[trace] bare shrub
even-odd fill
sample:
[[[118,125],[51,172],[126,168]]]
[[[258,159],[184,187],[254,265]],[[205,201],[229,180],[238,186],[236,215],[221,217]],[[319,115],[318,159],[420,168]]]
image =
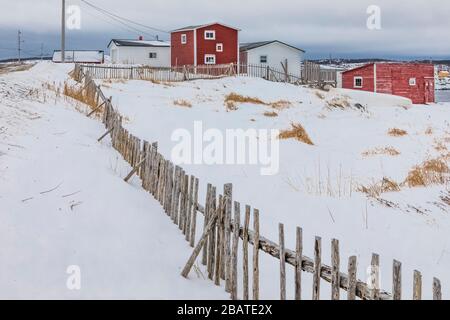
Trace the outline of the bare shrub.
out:
[[[301,124],[297,123],[292,123],[291,125],[291,129],[286,130],[282,130],[279,135],[279,139],[295,139],[306,144],[310,145],[314,145],[308,134]]]
[[[390,128],[388,132],[389,135],[395,137],[399,137],[408,135],[408,132],[406,130],[395,128]]]

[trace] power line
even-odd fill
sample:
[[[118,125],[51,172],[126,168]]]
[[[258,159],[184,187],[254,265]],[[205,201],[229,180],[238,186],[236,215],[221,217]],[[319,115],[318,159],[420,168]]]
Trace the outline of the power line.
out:
[[[117,24],[113,21],[107,20],[101,17],[103,16],[96,14],[95,14],[88,11],[83,12],[88,14],[92,16],[93,17],[100,19],[106,23],[107,23],[115,27],[122,28],[123,30],[127,30],[129,32],[134,33],[138,35],[139,35],[136,31],[129,28],[128,27],[121,24]],[[153,38],[153,35],[152,36]]]
[[[156,28],[136,22],[130,19],[122,17],[107,10],[101,8],[85,0],[80,0],[84,3],[92,8],[124,25],[138,32],[146,34],[156,38],[158,37],[153,34],[149,34],[145,32],[130,25],[129,23],[145,28],[158,32],[165,33],[169,34],[169,32]]]

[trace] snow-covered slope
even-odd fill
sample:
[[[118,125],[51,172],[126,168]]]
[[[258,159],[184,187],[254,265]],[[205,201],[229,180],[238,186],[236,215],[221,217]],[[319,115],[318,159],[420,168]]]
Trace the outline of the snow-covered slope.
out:
[[[42,84],[63,81],[72,67],[42,63],[27,71],[0,76],[0,261],[0,298],[39,299],[55,298],[62,299],[227,299],[225,292],[194,273],[189,280],[182,278],[180,273],[192,250],[184,240],[177,227],[172,224],[157,202],[141,189],[137,181],[130,185],[121,180],[131,169],[110,146],[107,140],[99,144],[96,140],[105,130],[98,121],[88,119],[74,109],[75,105],[55,96],[53,92],[43,88]],[[69,290],[66,285],[69,275],[66,271],[71,266],[79,266],[81,273],[81,290]]]
[[[162,152],[169,157],[175,143],[170,140],[174,130],[181,128],[193,131],[194,121],[202,121],[204,128],[230,129],[265,128],[289,129],[291,122],[302,123],[314,143],[314,147],[294,140],[282,140],[280,148],[280,172],[273,176],[261,176],[256,166],[184,166],[187,171],[199,177],[202,183],[200,195],[205,195],[206,182],[210,182],[219,187],[227,182],[233,182],[235,200],[251,205],[261,210],[262,234],[274,240],[278,238],[278,222],[287,224],[287,246],[294,249],[295,226],[304,227],[306,255],[312,256],[314,236],[322,236],[324,244],[324,262],[329,264],[331,238],[340,239],[343,258],[357,253],[360,264],[360,278],[367,278],[365,271],[370,264],[370,256],[373,251],[381,255],[382,288],[391,288],[392,259],[403,261],[405,284],[411,287],[413,268],[424,272],[425,287],[431,287],[432,276],[438,276],[445,284],[450,282],[448,268],[450,264],[449,205],[443,200],[449,193],[449,185],[440,185],[423,188],[402,187],[400,192],[384,193],[376,200],[357,190],[361,187],[381,181],[386,177],[399,183],[405,180],[410,170],[425,160],[442,156],[450,145],[450,104],[412,105],[410,101],[399,97],[338,89],[327,92],[247,78],[228,78],[223,79],[170,84],[135,81],[103,81],[103,89],[108,96],[113,96],[113,103],[127,118],[126,126],[136,135],[149,141],[158,141]],[[289,101],[289,107],[277,111],[278,117],[267,117],[263,113],[275,111],[271,106],[248,103],[238,104],[236,111],[227,111],[224,102],[226,95],[231,93],[257,98],[268,104],[281,100]],[[266,278],[268,274],[277,274],[276,261],[270,261],[265,266],[261,295],[268,298],[277,298],[277,276],[270,280]],[[408,131],[404,137],[389,136],[388,131],[394,128]],[[191,107],[176,106],[175,100],[187,102]],[[450,287],[444,286],[444,294],[450,295]],[[432,291],[427,289],[423,293],[429,298]]]
[[[306,145],[295,140],[282,140],[280,144],[280,172],[273,176],[261,176],[259,168],[254,166],[182,166],[200,179],[200,202],[204,202],[206,183],[212,183],[220,189],[224,183],[234,182],[234,200],[261,209],[261,234],[273,240],[278,239],[278,222],[285,222],[286,246],[295,248],[295,225],[304,228],[304,254],[312,257],[314,236],[323,236],[323,263],[330,264],[330,242],[333,237],[340,240],[342,269],[349,255],[358,255],[358,277],[366,280],[371,252],[381,255],[381,286],[390,291],[393,258],[403,261],[404,297],[410,296],[413,268],[423,271],[424,297],[430,298],[432,276],[442,279],[444,297],[450,297],[450,239],[447,234],[450,227],[449,206],[444,199],[450,191],[448,184],[420,188],[402,187],[400,192],[383,193],[378,201],[357,191],[360,185],[368,185],[387,177],[401,183],[412,168],[426,159],[443,155],[450,146],[450,104],[414,106],[404,98],[343,90],[322,91],[269,82],[259,79],[227,78],[222,80],[200,81],[172,84],[132,81],[102,82],[103,90],[125,117],[125,124],[133,134],[149,141],[158,141],[161,152],[168,157],[174,145],[170,138],[175,129],[184,128],[192,131],[194,121],[202,120],[205,129],[260,128],[288,129],[292,122],[302,123],[315,145]],[[87,119],[76,111],[81,107],[54,97],[53,91],[41,87],[44,82],[60,87],[67,78],[68,66],[40,63],[28,72],[0,76],[0,242],[0,258],[8,263],[0,265],[0,297],[133,298],[226,298],[224,291],[192,274],[189,281],[178,276],[191,251],[155,201],[139,188],[136,177],[129,186],[121,179],[130,169],[109,146],[108,140],[99,145],[95,140],[105,131],[98,121]],[[279,298],[279,264],[276,259],[261,255],[261,298]],[[237,110],[227,112],[223,101],[229,92],[258,98],[268,104],[284,100],[283,108],[247,103],[237,105]],[[82,291],[73,292],[66,289],[66,267],[79,264],[82,272]],[[387,135],[391,128],[406,130],[408,135],[398,137]],[[174,100],[186,100],[192,107],[176,106]],[[303,286],[312,288],[310,275],[305,274]],[[379,151],[388,147],[396,149],[398,156]],[[288,284],[293,284],[293,269],[287,268]],[[323,298],[328,297],[328,286],[322,283]],[[293,285],[288,287],[288,298],[293,297]],[[277,117],[263,115],[276,111]],[[304,298],[311,297],[305,288]]]

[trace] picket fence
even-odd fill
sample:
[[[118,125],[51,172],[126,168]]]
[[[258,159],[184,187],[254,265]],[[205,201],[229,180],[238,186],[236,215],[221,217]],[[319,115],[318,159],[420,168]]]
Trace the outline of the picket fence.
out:
[[[177,82],[204,79],[214,79],[231,76],[240,76],[261,78],[275,82],[284,82],[298,85],[302,84],[317,85],[321,85],[330,84],[336,86],[336,72],[333,70],[322,70],[319,65],[305,60],[299,74],[293,74],[289,73],[284,70],[262,65],[240,64],[209,65],[191,66],[163,67],[133,66],[119,66],[81,65],[84,73],[89,73],[93,79],[112,79],[135,80],[142,80],[162,82]]]
[[[80,65],[76,65],[72,75],[83,86],[87,101],[97,101],[98,106],[88,114],[100,113],[107,132],[100,137],[99,142],[109,134],[113,146],[133,168],[124,181],[128,181],[135,174],[141,178],[143,188],[159,201],[168,217],[177,225],[194,251],[182,272],[182,276],[187,277],[198,257],[206,268],[209,279],[219,286],[224,282],[226,292],[230,293],[231,299],[258,300],[260,296],[259,285],[260,274],[259,265],[260,251],[280,260],[280,299],[286,299],[286,265],[292,266],[295,271],[295,300],[302,300],[302,291],[306,290],[302,283],[302,272],[313,274],[312,298],[318,301],[321,297],[320,285],[322,280],[331,283],[331,299],[339,301],[341,290],[346,290],[348,300],[401,300],[402,298],[418,300],[422,300],[422,275],[418,270],[413,273],[413,293],[407,297],[402,293],[402,283],[401,262],[393,261],[393,272],[392,293],[380,289],[379,280],[380,255],[372,254],[370,278],[369,284],[357,279],[357,256],[349,257],[346,272],[341,271],[341,258],[339,252],[339,240],[333,239],[331,243],[331,267],[322,262],[322,242],[320,237],[315,238],[313,259],[303,255],[303,233],[301,228],[296,228],[296,250],[288,249],[285,245],[283,224],[279,224],[279,238],[277,243],[260,235],[259,210],[247,206],[241,207],[239,202],[233,201],[232,184],[225,184],[222,193],[214,186],[207,184],[207,189],[205,205],[199,204],[199,179],[189,174],[166,158],[159,152],[157,143],[142,141],[122,126],[123,118],[93,79]],[[432,286],[434,300],[441,300],[441,281],[435,277]],[[196,232],[200,217],[203,217],[203,234],[199,236]],[[238,253],[240,243],[242,251],[242,267],[239,267]],[[238,283],[238,272],[242,272],[242,283]],[[241,225],[241,208],[244,219],[244,225]],[[253,231],[250,225],[251,217],[253,221]],[[242,287],[241,296],[237,290]],[[252,269],[248,266],[252,259]],[[250,290],[250,273],[252,285]]]

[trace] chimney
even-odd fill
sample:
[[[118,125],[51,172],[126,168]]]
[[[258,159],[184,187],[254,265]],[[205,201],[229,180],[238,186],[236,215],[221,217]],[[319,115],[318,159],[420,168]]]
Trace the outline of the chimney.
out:
[[[142,35],[140,36],[139,37],[139,41],[145,40],[144,39]]]

